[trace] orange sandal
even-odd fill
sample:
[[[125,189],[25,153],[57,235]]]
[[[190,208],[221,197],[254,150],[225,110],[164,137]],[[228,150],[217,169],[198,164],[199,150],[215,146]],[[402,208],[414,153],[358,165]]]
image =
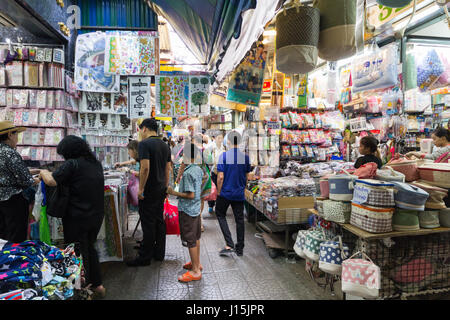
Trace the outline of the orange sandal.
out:
[[[184,265],[183,266],[184,269],[188,270],[192,270],[192,262],[189,262]],[[202,265],[200,265],[200,271],[204,270],[203,269]]]
[[[191,274],[190,271],[185,272],[182,276],[178,277],[178,281],[187,283],[188,282],[201,280],[202,276],[196,277]]]

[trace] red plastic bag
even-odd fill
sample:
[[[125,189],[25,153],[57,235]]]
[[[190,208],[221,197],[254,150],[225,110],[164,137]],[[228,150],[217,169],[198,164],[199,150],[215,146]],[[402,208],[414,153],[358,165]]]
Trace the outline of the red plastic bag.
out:
[[[216,201],[217,197],[217,190],[216,186],[212,180],[211,183],[211,193],[207,196],[202,199],[202,200],[207,201]]]
[[[164,205],[164,218],[166,226],[166,235],[180,235],[179,217],[178,212],[178,207],[170,204],[168,200],[169,199],[166,199]]]
[[[131,175],[129,180],[128,189],[128,200],[130,204],[134,206],[138,206],[139,202],[138,198],[139,180],[138,178],[133,175]]]

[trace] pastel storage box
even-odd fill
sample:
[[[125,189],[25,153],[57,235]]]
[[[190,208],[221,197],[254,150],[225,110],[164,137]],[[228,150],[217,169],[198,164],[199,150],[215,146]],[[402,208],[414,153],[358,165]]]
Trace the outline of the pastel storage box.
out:
[[[381,273],[380,272],[380,268],[372,262],[368,256],[363,253],[359,252],[343,262],[342,267],[341,281],[342,283],[342,292],[350,295],[357,296],[368,299],[373,299],[378,298],[379,294]],[[352,258],[358,254],[362,254],[364,259],[354,259]]]
[[[376,178],[377,180],[386,181],[392,181],[405,182],[405,176],[403,173],[396,171],[389,167],[384,168],[386,169],[378,169],[377,171]]]
[[[354,192],[352,202],[364,205],[379,207],[395,207],[394,194],[394,186],[392,183],[386,182],[370,179],[355,180]]]
[[[340,223],[347,223],[350,221],[351,207],[351,203],[347,202],[328,200],[323,200],[323,218],[326,220],[335,222]]]
[[[392,226],[393,230],[398,231],[414,231],[420,229],[419,218],[419,211],[400,209],[397,208],[393,216],[392,221]]]
[[[294,245],[294,250],[298,256],[303,257],[301,258],[306,258],[306,254],[304,252],[305,245],[306,239],[307,230],[300,230],[297,235],[297,237],[296,241]]]
[[[439,215],[439,222],[442,227],[445,227],[450,228],[450,209],[448,208],[446,209],[440,210]]]
[[[345,174],[329,176],[329,197],[331,200],[342,201],[351,201],[353,197],[353,192],[354,182],[357,178],[357,176]]]
[[[423,165],[419,167],[419,171],[420,179],[425,181],[429,184],[440,187],[445,188],[450,188],[450,164],[446,163],[429,163]]]
[[[394,208],[379,208],[352,203],[352,210],[351,215],[350,224],[355,226],[361,229],[371,233],[384,233],[392,231],[392,217],[394,212]]]
[[[417,181],[412,183],[410,183],[414,186],[420,188],[429,194],[429,196],[425,204],[425,208],[430,209],[445,209],[446,207],[445,203],[443,199],[447,196],[448,191],[445,189],[434,186],[431,185],[424,181]]]
[[[314,261],[318,261],[319,259],[320,249],[320,245],[325,239],[326,241],[325,236],[323,231],[315,230],[311,230],[307,232],[304,250],[303,250],[307,258]]]
[[[428,211],[423,211],[419,212],[419,219],[420,227],[422,228],[429,229],[436,228],[440,227],[439,216],[439,211],[437,210],[426,210]]]
[[[429,196],[427,192],[415,186],[405,183],[396,182],[392,182],[396,190],[395,195],[395,202],[397,207],[402,209],[415,210],[423,211],[425,207],[425,204]]]
[[[320,246],[319,269],[327,273],[337,275],[341,275],[342,269],[342,262],[350,256],[350,251],[348,246],[342,242],[341,238],[339,237],[338,241],[332,241],[334,240],[322,242]]]

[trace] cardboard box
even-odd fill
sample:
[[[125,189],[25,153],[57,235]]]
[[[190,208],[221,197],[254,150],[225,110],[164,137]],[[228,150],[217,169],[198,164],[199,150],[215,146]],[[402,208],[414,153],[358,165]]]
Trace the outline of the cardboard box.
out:
[[[282,197],[278,199],[278,209],[310,209],[314,208],[315,201],[314,197],[310,196],[312,197]]]
[[[253,199],[254,195],[253,194],[250,190],[246,189],[245,190],[245,198],[248,203],[253,204]]]

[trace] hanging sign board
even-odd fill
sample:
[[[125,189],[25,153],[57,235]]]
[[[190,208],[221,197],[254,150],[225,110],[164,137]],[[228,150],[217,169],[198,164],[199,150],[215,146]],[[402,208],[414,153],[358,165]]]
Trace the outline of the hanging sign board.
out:
[[[408,16],[412,13],[413,1],[408,5],[401,8],[392,8],[385,6],[381,5],[377,5],[373,6],[367,8],[367,18],[369,25],[376,27],[374,28],[379,28],[384,25],[392,21],[396,18],[400,16],[404,16],[406,12],[410,13],[406,16]],[[423,2],[430,2],[430,0],[417,0],[417,10],[422,6],[418,6]]]
[[[151,95],[150,91],[151,79],[150,77],[129,77],[129,101],[128,116],[130,119],[145,118],[150,117],[151,113]]]

